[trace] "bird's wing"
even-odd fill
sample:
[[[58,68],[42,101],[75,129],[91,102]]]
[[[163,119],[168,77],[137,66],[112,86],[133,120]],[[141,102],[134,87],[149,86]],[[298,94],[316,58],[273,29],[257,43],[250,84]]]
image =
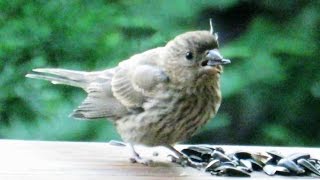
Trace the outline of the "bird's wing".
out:
[[[95,76],[87,77],[90,79],[86,80],[91,83],[84,89],[88,94],[87,98],[82,102],[82,104],[77,107],[70,116],[81,119],[92,119],[108,117],[107,118],[115,119],[120,117],[128,113],[127,108],[116,99],[113,95],[111,87],[111,81],[115,73],[117,68],[109,69],[95,74]]]
[[[71,115],[73,117],[83,119],[93,119],[105,117],[112,119],[116,119],[128,114],[142,109],[142,105],[145,101],[147,96],[162,82],[167,82],[167,77],[160,68],[157,67],[156,63],[158,51],[154,49],[141,54],[136,55],[127,60],[122,62],[115,68],[100,72],[86,81],[91,82],[85,89],[88,94],[87,98],[82,103]]]
[[[150,96],[156,89],[159,85],[168,81],[168,78],[164,72],[156,63],[161,60],[159,56],[159,48],[150,50],[141,54],[136,55],[125,61],[119,64],[119,70],[115,74],[112,79],[111,84],[112,91],[114,96],[125,106],[129,109],[140,109],[148,96]]]

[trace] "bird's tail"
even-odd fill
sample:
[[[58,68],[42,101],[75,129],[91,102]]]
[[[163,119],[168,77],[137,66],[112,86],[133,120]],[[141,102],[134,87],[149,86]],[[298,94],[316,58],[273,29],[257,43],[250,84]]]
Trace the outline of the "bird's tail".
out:
[[[89,79],[93,73],[87,72],[70,70],[53,68],[36,68],[38,69],[33,69],[32,72],[27,74],[26,77],[30,78],[41,79],[50,81],[54,84],[63,84],[83,88],[81,89],[86,89],[89,84]]]

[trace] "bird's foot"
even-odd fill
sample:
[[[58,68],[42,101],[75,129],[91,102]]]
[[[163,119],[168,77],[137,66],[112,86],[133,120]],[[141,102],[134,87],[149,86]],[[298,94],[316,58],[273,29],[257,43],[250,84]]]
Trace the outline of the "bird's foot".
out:
[[[134,155],[134,156],[130,158],[131,163],[138,163],[148,166],[152,166],[153,162],[152,160],[148,159],[142,158],[138,155]]]
[[[169,155],[169,158],[170,156],[172,162],[179,164],[184,167],[188,166],[191,167],[198,169],[200,169],[204,167],[206,165],[203,163],[199,163],[192,161],[187,157],[176,149],[171,145],[167,145],[164,147],[166,147],[170,150],[175,154],[175,156],[173,155]]]
[[[170,157],[171,162],[176,163],[182,166],[182,167],[186,167],[187,166],[192,167],[198,169],[200,169],[204,167],[206,165],[203,163],[199,163],[191,161],[188,157],[184,156],[181,156],[177,157],[172,155],[168,155],[169,159]]]
[[[186,157],[183,156],[177,157],[173,155],[168,155],[168,159],[169,158],[171,162],[176,163],[184,167],[188,165],[190,160]]]
[[[133,144],[129,144],[131,143],[128,144],[130,149],[131,149],[132,157],[130,159],[131,162],[134,163],[138,163],[148,166],[152,166],[153,162],[152,160],[143,158],[135,151]]]

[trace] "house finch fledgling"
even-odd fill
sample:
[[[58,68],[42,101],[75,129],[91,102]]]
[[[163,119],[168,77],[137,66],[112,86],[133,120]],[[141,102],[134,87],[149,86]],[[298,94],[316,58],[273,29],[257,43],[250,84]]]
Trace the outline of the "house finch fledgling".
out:
[[[134,149],[134,144],[141,144],[149,146],[165,146],[172,150],[178,157],[178,161],[182,162],[185,157],[171,146],[175,143],[189,138],[212,117],[216,114],[221,102],[219,79],[222,72],[222,64],[228,64],[231,60],[223,59],[218,50],[218,36],[214,33],[211,25],[211,31],[193,31],[179,35],[162,47],[155,48],[133,56],[121,62],[114,68],[93,72],[85,72],[61,69],[45,68],[35,69],[26,77],[48,80],[55,84],[63,84],[82,88],[89,94],[83,102],[70,116],[77,118],[86,119],[107,118],[114,123],[123,140],[128,143],[133,151],[133,161],[145,164],[149,162],[139,156]]]

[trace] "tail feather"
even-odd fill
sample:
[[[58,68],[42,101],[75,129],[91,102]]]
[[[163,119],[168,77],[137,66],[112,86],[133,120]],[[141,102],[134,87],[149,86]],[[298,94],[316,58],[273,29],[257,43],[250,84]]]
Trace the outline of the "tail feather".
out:
[[[54,75],[60,76],[63,77],[68,77],[68,79],[77,80],[81,79],[85,79],[85,75],[89,73],[87,72],[79,71],[63,69],[53,68],[36,68],[38,69],[33,69],[34,72],[43,73]]]
[[[128,109],[116,99],[113,95],[111,85],[111,81],[114,74],[117,68],[108,69],[103,71],[89,72],[85,72],[69,70],[62,69],[44,68],[40,68],[38,69],[33,69],[31,73],[27,74],[26,77],[30,78],[41,79],[45,80],[50,81],[54,84],[63,84],[82,88],[88,93],[87,97],[81,105],[70,115],[75,118],[86,119],[95,119],[104,117],[113,118],[117,118],[122,116],[128,113]]]
[[[34,69],[32,70],[33,72],[26,75],[26,77],[30,78],[41,79],[50,81],[54,84],[63,84],[78,87],[85,89],[86,89],[89,84],[87,77],[87,75],[90,73],[86,72],[78,71],[62,69],[48,68],[37,68],[39,69]]]

